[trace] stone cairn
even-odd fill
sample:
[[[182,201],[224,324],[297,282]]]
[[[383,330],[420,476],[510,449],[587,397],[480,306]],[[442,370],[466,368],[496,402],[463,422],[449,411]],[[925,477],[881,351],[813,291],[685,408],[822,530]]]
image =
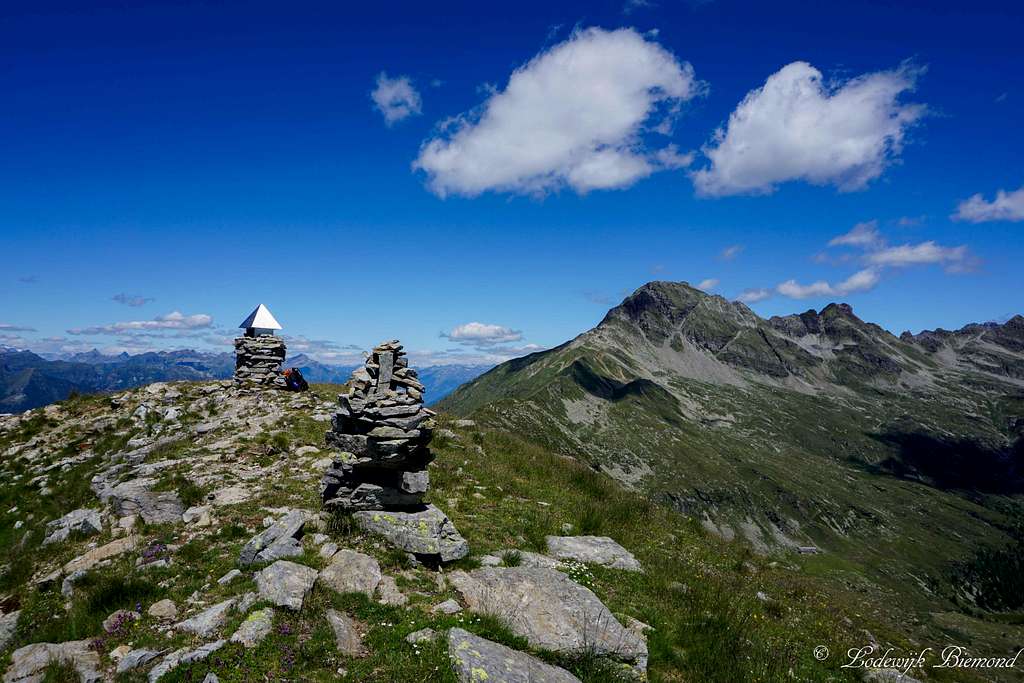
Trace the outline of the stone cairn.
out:
[[[235,339],[236,365],[234,376],[237,383],[275,386],[283,389],[286,385],[281,368],[286,356],[286,345],[282,339],[269,334],[241,336]]]
[[[428,466],[434,457],[429,448],[435,422],[434,413],[423,406],[424,386],[418,381],[416,371],[410,367],[402,346],[396,339],[375,347],[362,368],[353,373],[349,392],[339,396],[339,408],[326,435],[328,445],[338,450],[323,477],[321,492],[324,509],[351,513],[356,522],[365,529],[385,536],[396,546],[416,555],[437,556],[442,562],[457,559],[468,554],[468,545],[445,514],[433,505],[424,505],[423,498],[429,486]]]

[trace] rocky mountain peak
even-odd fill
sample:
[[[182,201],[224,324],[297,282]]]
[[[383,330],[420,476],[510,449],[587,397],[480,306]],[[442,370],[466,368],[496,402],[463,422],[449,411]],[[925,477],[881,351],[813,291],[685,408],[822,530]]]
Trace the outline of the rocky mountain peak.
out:
[[[617,307],[611,311],[609,315],[618,311],[636,321],[658,317],[676,317],[679,313],[684,315],[708,295],[685,282],[653,281],[642,286],[629,296]]]
[[[695,335],[702,339],[710,332],[718,337],[723,329],[729,330],[728,335],[740,327],[752,325],[759,319],[744,304],[729,301],[720,296],[707,294],[685,282],[656,281],[644,284],[618,306],[609,311],[599,327],[615,326],[630,333],[638,328],[648,340],[656,345],[662,345],[679,333],[687,337]]]

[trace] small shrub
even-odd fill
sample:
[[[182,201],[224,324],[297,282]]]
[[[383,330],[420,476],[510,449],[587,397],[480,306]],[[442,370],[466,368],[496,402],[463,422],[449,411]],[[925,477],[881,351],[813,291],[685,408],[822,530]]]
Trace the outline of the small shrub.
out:
[[[275,432],[270,440],[270,444],[276,451],[286,451],[291,443],[288,434],[285,432]]]
[[[358,533],[359,529],[351,515],[340,511],[335,511],[331,516],[327,523],[327,532],[329,536],[340,538],[347,538]]]
[[[517,550],[510,550],[504,552],[502,555],[502,560],[505,566],[510,567],[517,567],[522,565],[522,554]]]

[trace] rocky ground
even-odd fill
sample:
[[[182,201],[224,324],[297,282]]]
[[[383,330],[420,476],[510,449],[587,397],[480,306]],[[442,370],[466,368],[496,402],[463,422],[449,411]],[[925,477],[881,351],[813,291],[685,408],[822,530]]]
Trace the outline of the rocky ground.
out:
[[[591,590],[564,571],[584,561],[629,572],[642,569],[628,550],[606,537],[550,537],[550,555],[526,551],[494,556],[483,552],[457,568],[428,566],[318,509],[319,477],[332,455],[321,445],[335,402],[311,392],[302,395],[237,388],[232,382],[160,384],[107,397],[78,398],[19,416],[0,417],[5,487],[5,550],[0,646],[6,655],[4,683],[50,680],[274,680],[367,679],[400,667],[404,680],[579,681],[569,671],[478,635],[494,631],[507,641],[567,658],[597,654],[611,675],[646,678],[646,625],[635,619],[620,621]],[[390,630],[382,645],[399,650],[380,661],[378,628]],[[318,657],[299,661],[299,648]],[[301,645],[282,645],[292,639],[299,630]],[[435,663],[425,672],[416,660]]]

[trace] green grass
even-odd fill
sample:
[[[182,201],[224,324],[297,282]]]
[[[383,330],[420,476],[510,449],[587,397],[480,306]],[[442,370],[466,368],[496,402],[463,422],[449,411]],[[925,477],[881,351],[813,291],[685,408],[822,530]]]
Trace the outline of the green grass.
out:
[[[573,579],[592,589],[624,623],[631,617],[647,623],[651,681],[727,681],[854,680],[832,662],[814,660],[813,646],[824,643],[835,653],[863,642],[862,629],[909,647],[859,573],[859,565],[832,552],[806,558],[757,556],[740,543],[726,543],[706,533],[696,521],[624,488],[591,467],[508,432],[481,427],[458,431],[458,437],[436,441],[430,498],[446,511],[470,542],[473,555],[444,569],[474,569],[483,553],[498,555],[506,566],[520,565],[525,550],[546,551],[546,535],[559,535],[568,523],[575,533],[609,535],[632,551],[646,569],[642,574],[574,564],[566,570]],[[23,608],[22,624],[9,650],[28,643],[100,637],[102,620],[115,610],[140,608],[144,616],[99,643],[104,654],[120,644],[173,649],[201,644],[186,633],[165,637],[144,611],[160,598],[174,599],[183,619],[194,612],[187,599],[197,591],[206,605],[255,589],[250,577],[220,587],[215,580],[235,567],[241,546],[261,528],[266,507],[289,505],[315,509],[319,501],[316,480],[296,477],[313,458],[286,464],[258,499],[217,509],[217,527],[202,529],[175,524],[141,527],[138,548],[80,581],[67,612],[58,585],[42,590],[26,584],[34,568],[57,565],[85,551],[84,538],[40,548],[44,523],[76,507],[98,506],[88,482],[101,461],[97,458],[49,476],[53,495],[41,498],[24,461],[3,462],[9,485],[0,490],[2,511],[18,504],[21,517],[33,516],[20,531],[0,527],[0,546],[13,564],[4,577],[5,609]],[[277,610],[273,635],[252,651],[231,643],[204,662],[177,670],[163,680],[198,682],[211,670],[223,681],[272,680],[454,682],[444,641],[414,648],[403,639],[414,630],[460,627],[567,668],[586,683],[616,681],[620,667],[594,657],[568,658],[534,650],[499,621],[466,612],[452,616],[431,614],[430,607],[456,594],[437,585],[435,571],[413,565],[403,553],[360,531],[346,515],[335,514],[319,529],[340,545],[373,555],[411,601],[407,607],[386,607],[359,595],[338,595],[316,586],[300,613]],[[299,445],[322,446],[327,424],[313,421],[308,410],[296,410],[231,454],[242,463],[281,462]],[[323,612],[331,606],[362,623],[370,655],[363,660],[339,656]],[[122,449],[131,430],[123,424],[99,434],[61,432],[49,457],[72,455],[103,441],[108,455]],[[981,612],[941,617],[947,635],[985,628],[995,643],[1004,630],[1012,634],[1019,616],[1009,612],[999,624]],[[160,476],[159,489],[176,490],[187,504],[202,501],[204,491],[189,482],[181,463]],[[170,567],[136,570],[135,559],[141,555],[171,559]],[[325,563],[307,538],[304,554],[293,560],[319,569]],[[106,403],[79,398],[75,410],[100,412]],[[334,398],[340,387],[313,385],[317,398]],[[235,614],[219,635],[227,638],[245,617]],[[100,544],[113,540],[109,530],[88,540]],[[120,677],[120,681],[144,681],[141,672]],[[159,457],[178,458],[177,445]],[[440,416],[440,427],[452,428],[450,417]],[[4,449],[14,443],[9,434],[0,440]]]
[[[164,590],[147,578],[128,576],[123,573],[127,566],[99,572],[91,572],[77,582],[70,610],[65,612],[63,605],[64,600],[59,591],[59,585],[29,598],[19,622],[23,627],[21,642],[49,642],[54,643],[98,637],[103,633],[101,622],[118,609],[136,610],[140,606],[154,602],[162,597]]]
[[[454,442],[441,451],[431,471],[435,486],[431,496],[448,511],[477,554],[492,552],[507,558],[513,548],[539,549],[543,538],[567,523],[616,539],[636,554],[646,570],[640,574],[596,567],[576,570],[571,574],[597,593],[616,614],[627,614],[655,627],[649,636],[651,681],[697,680],[720,681],[787,680],[790,670],[801,680],[849,680],[847,673],[812,658],[814,645],[824,643],[838,653],[856,640],[831,604],[830,593],[822,581],[774,568],[739,545],[723,543],[707,536],[693,521],[648,501],[589,468],[506,433],[487,430],[482,437],[483,454]],[[570,665],[585,680],[607,680],[608,671],[585,673],[595,663],[579,662]],[[499,493],[482,500],[471,497],[476,484]],[[755,598],[756,591],[765,589],[777,604],[767,604]],[[455,507],[445,505],[454,497]]]

